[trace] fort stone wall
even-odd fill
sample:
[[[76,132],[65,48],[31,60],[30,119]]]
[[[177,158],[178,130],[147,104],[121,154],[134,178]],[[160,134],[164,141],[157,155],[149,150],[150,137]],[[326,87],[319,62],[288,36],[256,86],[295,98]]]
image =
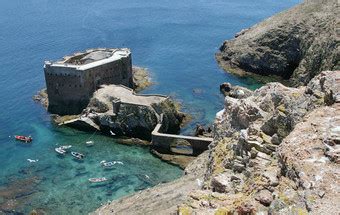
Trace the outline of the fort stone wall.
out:
[[[128,87],[133,87],[131,54],[130,52],[125,56],[121,56],[120,58],[109,61],[99,62],[95,64],[76,65],[64,63],[57,63],[45,62],[44,69],[47,91],[49,102],[48,111],[54,113],[62,115],[75,114],[79,114],[88,104],[90,99],[95,91],[103,84],[121,84]]]

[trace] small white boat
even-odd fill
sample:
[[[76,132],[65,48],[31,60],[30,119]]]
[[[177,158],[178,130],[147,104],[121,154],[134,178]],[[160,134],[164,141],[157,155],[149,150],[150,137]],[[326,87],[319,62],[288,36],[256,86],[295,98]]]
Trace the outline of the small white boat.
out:
[[[66,150],[65,150],[60,147],[56,148],[55,147],[55,151],[59,154],[64,155],[66,154]]]
[[[104,160],[99,163],[105,168],[109,168],[112,167],[116,164],[120,164],[123,165],[123,162],[119,161],[110,161],[108,162]]]
[[[87,141],[86,144],[88,146],[93,146],[94,144],[94,142],[92,141]]]
[[[37,159],[27,159],[28,162],[33,163],[40,161]]]
[[[115,164],[115,162],[103,162],[102,165],[104,167],[108,167],[106,168],[113,167]]]
[[[64,146],[60,146],[59,148],[64,150],[68,149],[72,147],[72,145],[62,145]]]
[[[98,183],[103,182],[109,180],[107,178],[103,177],[101,178],[93,178],[87,179],[92,183]]]
[[[82,160],[85,156],[82,154],[78,152],[71,152],[71,155],[77,159]]]

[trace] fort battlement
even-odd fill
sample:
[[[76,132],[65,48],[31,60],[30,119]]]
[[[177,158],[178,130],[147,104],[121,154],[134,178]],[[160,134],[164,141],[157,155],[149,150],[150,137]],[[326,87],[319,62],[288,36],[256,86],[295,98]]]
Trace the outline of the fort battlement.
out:
[[[129,87],[133,87],[132,72],[132,63],[130,50],[126,48],[116,49],[96,48],[98,49],[89,49],[83,52],[77,52],[70,56],[65,56],[63,59],[55,61],[46,61],[44,65],[44,70],[47,89],[47,93],[49,98],[49,103],[48,110],[52,113],[64,115],[69,114],[79,114],[87,105],[94,92],[98,89],[100,85],[107,84],[120,84]]]

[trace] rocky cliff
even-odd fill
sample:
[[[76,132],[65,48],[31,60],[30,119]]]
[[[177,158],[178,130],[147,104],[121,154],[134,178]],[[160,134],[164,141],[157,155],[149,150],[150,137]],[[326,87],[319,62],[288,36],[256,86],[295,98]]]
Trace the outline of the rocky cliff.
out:
[[[339,179],[340,157],[340,71],[322,72],[310,81],[307,86],[296,88],[290,88],[278,83],[270,83],[253,92],[244,94],[240,97],[230,93],[234,97],[226,96],[224,109],[217,113],[213,131],[214,141],[210,146],[209,151],[191,164],[189,174],[176,182],[165,184],[111,203],[99,209],[96,213],[126,214],[131,209],[134,214],[152,214],[156,211],[160,214],[307,214],[337,214],[340,208],[338,203],[340,199],[340,183]],[[196,168],[203,170],[203,175],[192,175]],[[231,90],[240,91],[240,88],[231,87]],[[175,202],[174,195],[179,197]]]
[[[168,97],[160,95],[142,95],[136,94],[133,90],[123,86],[113,85],[102,85],[94,94],[89,103],[80,116],[64,123],[70,126],[83,130],[99,130],[110,135],[117,136],[135,137],[145,140],[151,140],[151,133],[160,120],[161,114],[163,118],[162,124],[163,122],[165,132],[174,134],[179,132],[181,123],[183,119],[184,115],[178,111],[175,102]]]
[[[300,85],[305,85],[316,75],[325,70],[339,70],[340,49],[338,45],[339,37],[336,32],[337,20],[337,0],[309,0],[287,11],[278,14],[248,29],[243,30],[235,36],[235,38],[224,42],[220,48],[220,52],[216,54],[216,58],[219,63],[226,71],[242,75],[252,73],[263,75],[272,75],[279,76],[285,79],[289,79],[291,84],[295,86]]]
[[[329,72],[322,72],[312,80],[306,87],[290,88],[278,83],[270,83],[255,91],[248,98],[238,99],[226,96],[224,109],[217,114],[214,133],[215,140],[211,147],[207,171],[205,177],[205,189],[194,192],[188,198],[184,206],[194,212],[209,214],[220,211],[226,214],[253,214],[262,212],[264,214],[336,214],[340,208],[336,203],[339,199],[340,180],[338,180],[340,168],[339,164],[340,112],[340,71]]]

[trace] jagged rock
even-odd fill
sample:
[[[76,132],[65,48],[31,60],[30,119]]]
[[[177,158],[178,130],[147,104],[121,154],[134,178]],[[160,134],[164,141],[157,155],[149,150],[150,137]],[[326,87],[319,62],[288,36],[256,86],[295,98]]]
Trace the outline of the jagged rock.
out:
[[[279,145],[281,142],[277,134],[274,134],[271,139],[272,143],[275,145]]]
[[[45,88],[41,90],[37,93],[37,94],[33,96],[33,100],[37,102],[40,102],[43,106],[44,107],[47,109],[48,105],[48,98],[47,89]]]
[[[337,128],[340,124],[340,104],[336,103],[329,107],[325,107],[317,108],[306,116],[303,122],[299,123],[291,133],[282,142],[279,149],[279,153],[281,164],[281,168],[284,175],[296,183],[297,186],[304,190],[303,195],[299,198],[302,198],[307,206],[307,209],[313,214],[336,214],[340,209],[338,202],[340,201],[340,184],[338,179],[339,163],[333,162],[327,155],[328,148],[333,146],[328,145],[326,140],[332,135],[332,128]]]
[[[259,191],[256,195],[255,199],[259,201],[262,204],[266,206],[269,206],[273,200],[272,193],[270,191],[266,190],[263,190]]]
[[[137,92],[141,91],[150,86],[153,84],[150,77],[149,72],[146,68],[138,67],[139,66],[134,66],[132,67],[133,83],[133,89]]]
[[[151,140],[151,133],[160,120],[162,114],[162,130],[166,133],[178,133],[184,115],[178,111],[174,102],[169,98],[164,96],[154,95],[140,96],[136,94],[130,89],[121,86],[113,85],[104,85],[95,92],[89,104],[75,123],[74,121],[71,125],[75,126],[80,125],[79,121],[84,122],[88,122],[97,126],[101,132],[111,135],[120,136],[134,137],[146,140]],[[77,128],[81,129],[86,128],[86,126],[80,126]]]
[[[243,175],[238,173],[234,173],[231,171],[226,171],[226,172],[216,175],[218,176],[213,177],[210,183],[210,186],[214,192],[223,193],[236,193],[243,189],[244,183],[244,177]]]
[[[270,167],[272,168],[267,168],[262,174],[262,176],[266,178],[268,181],[269,186],[273,186],[274,187],[278,185],[279,183],[278,177],[279,175],[279,169],[274,167]]]
[[[305,85],[315,76],[324,70],[340,70],[340,65],[338,60],[339,56],[339,48],[337,45],[337,36],[334,27],[337,15],[337,0],[322,1],[316,0],[309,0],[287,11],[278,14],[238,34],[236,38],[224,42],[220,48],[220,52],[216,54],[217,62],[227,71],[243,75],[247,73],[253,73],[263,75],[275,75],[280,76],[286,79],[290,78],[292,85]]]
[[[311,166],[300,172],[298,166],[290,166],[286,157],[281,157],[279,166],[277,152],[285,142],[292,134],[296,125],[306,120],[306,114],[311,111],[330,104],[337,105],[328,98],[334,98],[339,92],[340,70],[332,72],[323,72],[314,78],[308,86],[297,88],[290,88],[278,83],[271,83],[257,90],[249,97],[240,100],[226,96],[224,109],[219,113],[215,123],[215,142],[212,143],[206,181],[210,182],[210,186],[205,187],[214,191],[221,191],[229,193],[244,193],[266,189],[262,192],[278,192],[275,201],[271,198],[265,198],[255,197],[265,206],[270,206],[271,213],[286,214],[315,210],[315,205],[311,199],[318,198],[328,198],[325,189],[314,191],[316,185],[321,176],[314,174],[317,179],[308,177]],[[325,164],[330,162],[337,163],[339,138],[340,130],[336,125],[338,113],[328,111],[326,119],[330,120],[332,114],[335,124],[313,126],[317,131],[323,133],[323,137],[317,137],[314,130],[291,137],[296,148],[287,145],[287,157],[300,162],[305,155],[311,156],[310,151],[315,150],[321,157],[317,159],[310,159],[306,162],[312,162],[313,166]],[[300,146],[296,139],[316,138],[324,143],[324,147],[312,147],[305,143]],[[242,186],[231,183],[229,178],[237,172],[242,175]],[[256,108],[259,117],[243,117]],[[257,211],[264,211],[269,210],[253,204]],[[321,126],[329,132],[321,131],[317,128]],[[287,171],[285,165],[281,166],[281,162],[288,165]],[[249,198],[246,203],[253,202]],[[302,152],[305,147],[308,151]],[[304,191],[296,191],[298,188]]]
[[[200,125],[196,125],[195,136],[199,136],[203,135],[205,131],[204,127]]]
[[[217,176],[212,178],[211,182],[211,186],[213,190],[213,191],[222,193],[229,192],[230,192],[232,188],[231,187],[229,177],[229,173],[224,173],[226,174],[221,174]]]
[[[220,90],[223,95],[224,93],[224,96],[228,96],[239,99],[249,97],[252,93],[252,91],[244,87],[238,86],[234,86],[229,83],[225,82],[220,85]]]

